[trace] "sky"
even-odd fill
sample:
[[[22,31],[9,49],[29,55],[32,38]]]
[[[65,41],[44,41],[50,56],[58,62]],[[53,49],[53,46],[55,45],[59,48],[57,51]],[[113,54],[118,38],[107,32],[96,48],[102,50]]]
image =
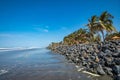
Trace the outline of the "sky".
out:
[[[107,11],[113,15],[114,16],[113,23],[116,28],[116,29],[120,31],[120,0],[0,0],[0,48],[17,47],[45,47],[52,42],[58,42],[63,40],[64,36],[65,36],[76,30],[80,28],[86,28],[85,24],[87,24],[90,17],[94,15],[98,15],[99,16],[102,12]]]

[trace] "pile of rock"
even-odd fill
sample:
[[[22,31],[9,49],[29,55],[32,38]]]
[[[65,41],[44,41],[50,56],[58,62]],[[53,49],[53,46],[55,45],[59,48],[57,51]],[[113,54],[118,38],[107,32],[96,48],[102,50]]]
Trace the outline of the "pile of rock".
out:
[[[70,46],[62,45],[51,50],[55,52],[55,53],[59,53],[65,56],[66,56],[66,58],[70,61],[71,61],[77,65],[85,67],[84,69],[91,72],[102,75],[106,75],[105,74],[109,75],[115,79],[116,80],[120,80],[120,41],[107,41],[99,43],[85,44],[81,44]]]

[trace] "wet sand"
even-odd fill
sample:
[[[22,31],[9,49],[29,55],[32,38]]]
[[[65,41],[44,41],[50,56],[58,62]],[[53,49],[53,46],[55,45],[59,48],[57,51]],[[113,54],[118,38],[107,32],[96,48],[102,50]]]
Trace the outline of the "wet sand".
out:
[[[77,69],[74,64],[70,63],[61,55],[52,53],[51,51],[44,49],[35,49],[31,50],[24,50],[8,51],[0,52],[0,80],[92,80],[90,76],[81,72],[78,72]]]

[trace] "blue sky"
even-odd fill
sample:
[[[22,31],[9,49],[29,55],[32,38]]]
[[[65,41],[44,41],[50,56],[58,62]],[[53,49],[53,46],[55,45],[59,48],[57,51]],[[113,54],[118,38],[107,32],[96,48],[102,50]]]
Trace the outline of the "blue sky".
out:
[[[0,47],[43,47],[47,46],[50,42],[54,42],[55,40],[57,42],[62,40],[64,36],[80,28],[85,28],[85,26],[84,25],[88,23],[88,18],[89,18],[93,15],[100,15],[103,11],[107,11],[113,15],[114,17],[113,22],[114,20],[114,26],[118,29],[116,30],[120,30],[120,0],[0,0]]]

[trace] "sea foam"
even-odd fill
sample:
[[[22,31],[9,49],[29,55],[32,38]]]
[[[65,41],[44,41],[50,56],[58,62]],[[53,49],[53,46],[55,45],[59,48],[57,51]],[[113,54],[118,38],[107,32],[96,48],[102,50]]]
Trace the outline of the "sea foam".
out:
[[[6,70],[0,70],[0,75],[2,75],[8,73],[8,71]]]

